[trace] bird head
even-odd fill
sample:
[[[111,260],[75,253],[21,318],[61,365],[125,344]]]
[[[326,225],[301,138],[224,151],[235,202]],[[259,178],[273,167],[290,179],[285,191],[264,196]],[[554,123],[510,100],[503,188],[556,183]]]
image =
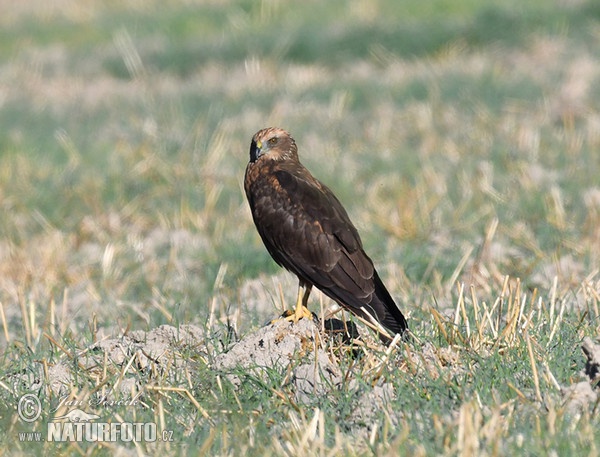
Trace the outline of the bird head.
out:
[[[298,160],[297,153],[297,147],[294,140],[286,130],[274,127],[270,127],[257,132],[253,137],[250,148],[250,162],[253,163],[259,160],[288,160],[293,159]]]

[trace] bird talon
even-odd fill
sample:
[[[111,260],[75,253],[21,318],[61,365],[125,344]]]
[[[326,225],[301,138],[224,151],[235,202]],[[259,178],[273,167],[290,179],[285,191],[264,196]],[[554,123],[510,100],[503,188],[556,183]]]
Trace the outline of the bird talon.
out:
[[[271,325],[280,320],[285,320],[293,323],[297,323],[300,319],[305,318],[313,320],[316,318],[316,315],[310,311],[307,307],[302,306],[293,310],[285,310],[283,314],[279,317],[275,319],[271,320]]]
[[[295,323],[302,319],[302,318],[313,319],[316,317],[306,306],[300,305],[302,306],[297,307],[295,311],[292,316],[290,316],[286,319],[290,320]]]

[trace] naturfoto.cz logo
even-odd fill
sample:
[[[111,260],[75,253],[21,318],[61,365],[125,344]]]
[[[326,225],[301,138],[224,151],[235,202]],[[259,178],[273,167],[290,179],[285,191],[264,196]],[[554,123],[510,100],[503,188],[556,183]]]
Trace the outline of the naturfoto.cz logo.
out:
[[[173,441],[173,431],[164,430],[158,433],[156,424],[152,422],[94,422],[102,417],[75,407],[62,416],[54,417],[52,421],[47,423],[47,432],[44,438],[40,432],[19,432],[19,441],[39,442],[43,441],[54,442],[147,442],[164,441]],[[20,398],[17,409],[20,417],[23,421],[30,423],[38,419],[42,411],[41,403],[38,397],[32,394],[27,394]]]
[[[153,442],[157,440],[157,428],[155,423],[144,423],[114,422],[110,423],[96,422],[48,422],[47,441],[64,442],[62,441],[77,442],[114,442],[118,441],[129,442]]]

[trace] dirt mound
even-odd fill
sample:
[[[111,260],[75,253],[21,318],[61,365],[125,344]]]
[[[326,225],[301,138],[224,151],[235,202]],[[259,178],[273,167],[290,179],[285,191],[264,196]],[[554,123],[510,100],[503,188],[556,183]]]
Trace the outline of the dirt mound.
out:
[[[239,385],[242,381],[240,377],[236,372],[242,371],[263,378],[273,369],[285,372],[287,377],[294,386],[299,401],[305,400],[307,396],[316,395],[322,395],[329,385],[338,385],[342,380],[342,376],[339,366],[332,362],[329,355],[322,348],[320,342],[319,329],[313,320],[303,319],[294,324],[284,320],[278,320],[250,334],[232,346],[229,351],[218,356],[215,361],[214,368],[225,373],[228,379],[235,385]]]

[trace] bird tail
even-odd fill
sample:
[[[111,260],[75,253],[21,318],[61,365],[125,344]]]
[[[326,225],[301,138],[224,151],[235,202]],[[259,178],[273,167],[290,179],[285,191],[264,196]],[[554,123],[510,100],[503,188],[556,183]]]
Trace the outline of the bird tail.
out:
[[[393,334],[397,333],[403,335],[408,328],[407,322],[405,318],[376,272],[374,276],[375,284],[375,293],[373,299],[370,304],[374,311],[378,320],[386,329],[390,330]]]

